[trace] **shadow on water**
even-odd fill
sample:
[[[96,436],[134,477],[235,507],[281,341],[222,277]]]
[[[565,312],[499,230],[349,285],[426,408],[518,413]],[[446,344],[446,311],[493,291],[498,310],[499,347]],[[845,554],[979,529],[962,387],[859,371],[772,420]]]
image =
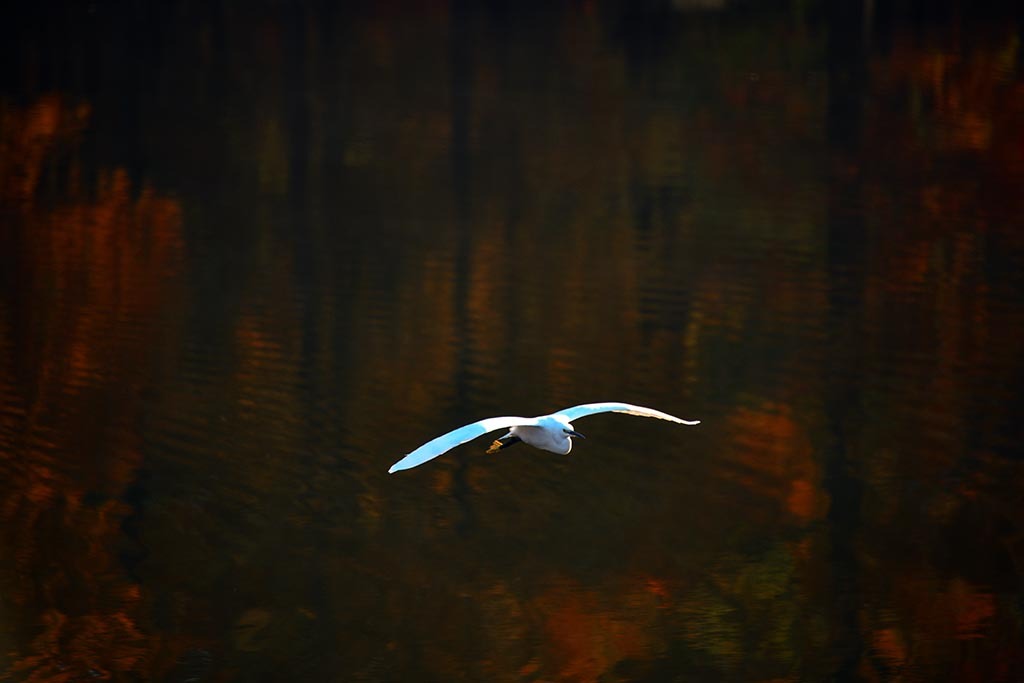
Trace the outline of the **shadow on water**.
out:
[[[469,339],[469,314],[466,308],[470,278],[469,261],[471,257],[472,213],[471,199],[472,195],[471,173],[470,126],[472,111],[473,35],[471,21],[471,9],[466,2],[455,2],[451,9],[450,27],[451,121],[450,146],[451,153],[453,217],[456,238],[453,275],[454,279],[455,317],[454,328],[459,339]],[[471,531],[477,523],[470,500],[472,489],[467,479],[469,461],[461,458],[454,474],[451,496],[459,503],[461,518],[458,528],[464,533]],[[466,375],[469,367],[468,350],[465,345],[459,345],[453,391],[454,396],[453,407],[448,416],[455,425],[461,417],[457,406],[465,405],[471,399]]]
[[[856,551],[863,511],[862,477],[857,470],[862,446],[863,404],[861,381],[865,369],[861,351],[864,331],[865,246],[864,191],[860,178],[859,151],[864,143],[863,103],[866,99],[865,33],[847,27],[866,26],[866,5],[834,4],[829,6],[826,60],[830,86],[825,115],[826,138],[833,157],[826,191],[828,312],[828,363],[834,374],[825,391],[825,411],[830,438],[823,468],[822,486],[830,501],[828,514],[831,579],[831,592],[835,596],[831,621],[837,661],[833,681],[860,681],[865,645],[859,624],[859,610],[864,598],[859,582],[859,557]]]

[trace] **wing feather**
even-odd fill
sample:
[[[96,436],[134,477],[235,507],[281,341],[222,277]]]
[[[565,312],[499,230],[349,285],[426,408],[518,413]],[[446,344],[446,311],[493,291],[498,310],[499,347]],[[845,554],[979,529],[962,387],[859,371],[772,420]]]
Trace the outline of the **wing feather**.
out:
[[[625,403],[611,402],[583,404],[560,411],[556,416],[561,416],[570,421],[595,414],[607,412],[614,412],[660,419],[687,425],[694,425],[699,424],[700,420],[685,420],[657,410]]]
[[[435,458],[460,445],[489,432],[515,426],[534,425],[538,422],[536,418],[512,417],[496,417],[486,419],[461,427],[436,438],[419,447],[395,463],[389,470],[389,474],[398,471],[413,468]]]

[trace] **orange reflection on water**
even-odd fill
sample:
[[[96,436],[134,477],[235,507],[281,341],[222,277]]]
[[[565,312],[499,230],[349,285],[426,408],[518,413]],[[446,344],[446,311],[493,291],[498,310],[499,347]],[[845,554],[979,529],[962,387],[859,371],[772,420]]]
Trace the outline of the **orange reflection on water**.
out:
[[[14,410],[24,418],[10,427],[11,440],[0,447],[0,464],[11,492],[2,505],[3,541],[15,559],[0,578],[13,603],[34,622],[22,632],[31,635],[14,660],[10,671],[28,681],[63,681],[140,672],[147,659],[148,641],[135,622],[144,601],[138,585],[126,576],[118,552],[124,542],[124,522],[133,509],[120,500],[141,462],[141,445],[132,426],[139,416],[137,370],[150,360],[151,326],[141,321],[168,304],[168,284],[180,264],[180,208],[175,200],[159,197],[150,189],[135,190],[123,169],[102,172],[93,192],[85,192],[73,181],[53,209],[34,199],[57,154],[68,157],[88,119],[90,105],[48,94],[24,109],[3,105],[0,177],[3,199],[18,207],[15,227],[23,240],[17,276],[20,295],[12,318],[0,318],[0,325],[17,320],[17,327],[0,329],[0,337],[13,341],[4,374],[18,377],[34,390],[9,396],[22,402]],[[112,440],[104,435],[114,419],[122,428]],[[81,169],[72,161],[67,177],[80,179]],[[96,401],[103,401],[108,411],[96,414]]]
[[[47,157],[57,145],[73,140],[84,130],[90,114],[90,106],[85,102],[67,103],[59,94],[50,94],[38,98],[31,106],[20,108],[0,103],[0,178],[0,199],[29,201],[39,185]]]
[[[732,471],[737,481],[750,491],[766,498],[783,502],[787,510],[801,521],[808,522],[822,514],[824,507],[823,493],[819,489],[820,467],[808,435],[793,416],[793,410],[788,404],[764,403],[757,407],[738,406],[730,417],[731,430],[734,435],[729,459],[734,465]]]
[[[574,586],[563,585],[536,596],[533,609],[545,615],[543,624],[546,667],[558,680],[573,681],[593,681],[609,674],[618,662],[650,655],[657,639],[657,631],[651,628],[655,612],[631,606],[628,600],[629,594],[599,595]]]

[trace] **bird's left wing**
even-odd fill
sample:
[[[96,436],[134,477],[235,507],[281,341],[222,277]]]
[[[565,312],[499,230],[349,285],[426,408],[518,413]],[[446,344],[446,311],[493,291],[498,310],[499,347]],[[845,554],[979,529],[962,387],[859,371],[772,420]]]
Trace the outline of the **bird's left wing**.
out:
[[[625,403],[608,402],[579,405],[560,411],[555,415],[562,416],[571,421],[594,414],[609,412],[614,412],[660,419],[687,425],[694,425],[699,424],[700,420],[685,420],[657,410]]]
[[[538,423],[536,418],[514,417],[497,417],[486,419],[461,427],[434,439],[416,449],[391,466],[389,474],[398,471],[413,468],[439,456],[453,448],[492,431],[517,426],[534,425]]]

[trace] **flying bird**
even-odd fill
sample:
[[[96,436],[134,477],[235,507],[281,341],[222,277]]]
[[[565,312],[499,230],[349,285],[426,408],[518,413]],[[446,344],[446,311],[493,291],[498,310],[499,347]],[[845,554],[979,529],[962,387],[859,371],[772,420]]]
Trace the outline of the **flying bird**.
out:
[[[687,425],[698,425],[700,420],[687,421],[654,409],[623,403],[603,402],[579,405],[548,415],[530,418],[524,417],[496,417],[481,420],[459,428],[430,441],[411,452],[390,467],[389,473],[413,468],[442,455],[453,448],[492,431],[509,428],[509,432],[492,443],[486,453],[494,453],[522,441],[537,448],[560,454],[568,454],[572,447],[572,438],[586,438],[575,430],[571,422],[576,419],[600,413],[613,412],[660,419]]]

